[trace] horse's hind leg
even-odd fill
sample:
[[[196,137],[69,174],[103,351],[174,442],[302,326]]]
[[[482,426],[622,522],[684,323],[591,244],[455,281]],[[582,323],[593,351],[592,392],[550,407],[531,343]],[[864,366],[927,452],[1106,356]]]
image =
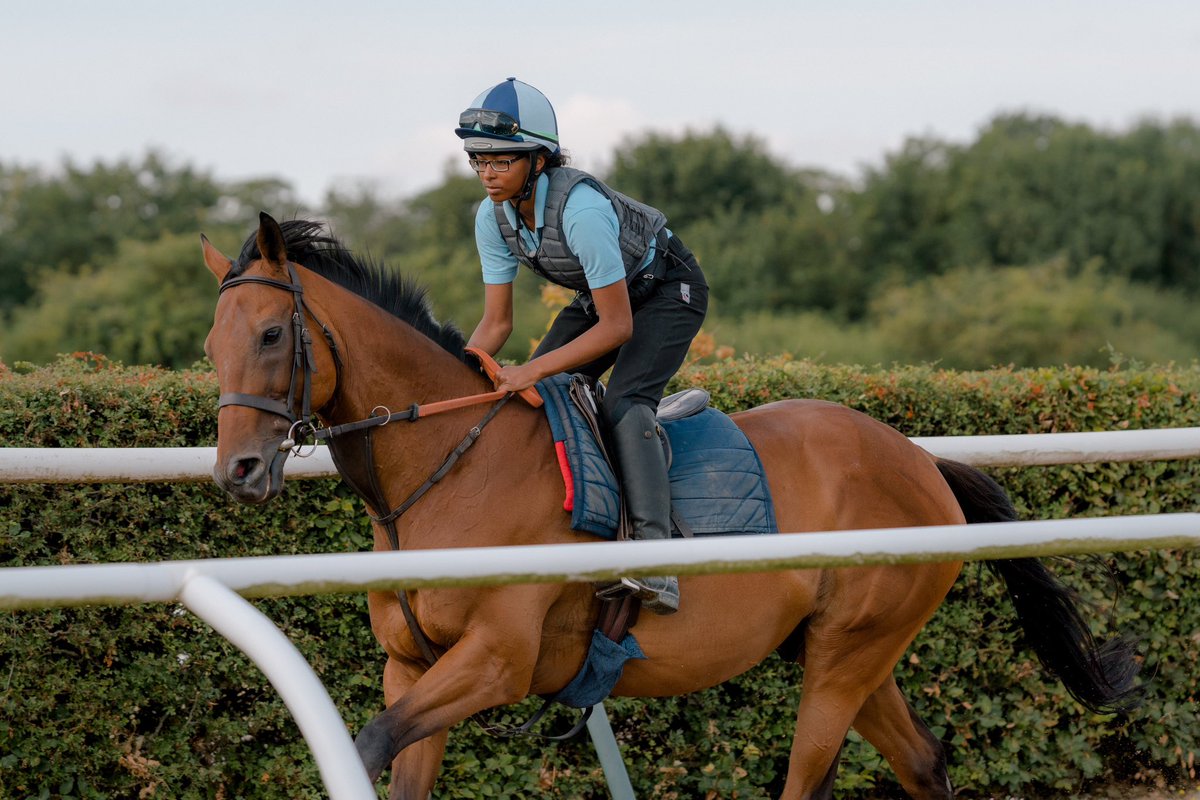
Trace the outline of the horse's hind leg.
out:
[[[797,714],[797,723],[790,757],[788,774],[781,800],[830,800],[833,796],[833,788],[839,755],[847,733],[863,699],[853,687],[809,686],[811,669],[806,665],[804,693]]]
[[[852,726],[885,757],[895,772],[906,792],[917,800],[946,800],[953,797],[953,790],[948,777],[945,755],[941,743],[915,713],[902,695],[892,676],[864,702]]]
[[[832,570],[825,575],[827,601],[823,609],[809,619],[804,642],[804,687],[782,800],[830,799],[838,755],[848,731],[869,699],[889,679],[899,658],[944,596],[959,570],[957,564]]]

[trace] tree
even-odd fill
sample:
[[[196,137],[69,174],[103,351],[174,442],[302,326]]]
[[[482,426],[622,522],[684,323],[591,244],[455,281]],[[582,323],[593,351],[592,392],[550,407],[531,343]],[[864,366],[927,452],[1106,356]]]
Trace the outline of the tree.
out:
[[[896,286],[874,300],[871,319],[888,345],[888,357],[901,363],[936,362],[948,368],[981,369],[1010,363],[1022,368],[1063,364],[1105,366],[1114,352],[1143,361],[1191,360],[1200,349],[1200,322],[1184,322],[1192,316],[1187,300],[1166,295],[1146,287],[1136,287],[1123,277],[1103,275],[1095,260],[1074,275],[1064,258],[1030,266],[998,269],[960,268],[907,285]]]
[[[1096,258],[1106,273],[1157,286],[1200,290],[1200,273],[1194,266],[1200,253],[1200,128],[1183,121],[1168,126],[1148,121],[1125,133],[1108,133],[1048,116],[1018,114],[995,117],[970,146],[955,146],[929,139],[911,139],[878,170],[869,171],[857,201],[863,236],[860,268],[915,277],[940,274],[959,266],[1030,264],[1063,254],[1073,270]]]
[[[97,264],[111,257],[125,240],[152,241],[167,233],[192,234],[229,225],[247,226],[260,208],[298,207],[289,184],[270,178],[225,185],[187,165],[175,166],[159,153],[150,151],[138,161],[122,160],[110,165],[100,161],[86,169],[67,158],[57,173],[45,174],[38,170],[0,165],[0,314],[28,301],[41,271],[78,269],[85,264]]]
[[[694,250],[711,287],[713,309],[728,317],[760,312],[786,312],[815,308],[842,317],[856,316],[865,306],[871,290],[862,272],[850,270],[848,240],[852,238],[852,220],[844,204],[832,200],[833,194],[826,195],[832,205],[820,206],[812,194],[802,201],[785,202],[756,213],[737,213],[698,222],[681,232],[684,241]]]
[[[152,240],[163,232],[198,231],[201,211],[214,205],[220,195],[214,180],[187,167],[172,170],[158,153],[150,152],[138,163],[123,161],[111,166],[99,163],[87,170],[66,159],[59,175],[46,176],[36,170],[0,168],[3,186],[0,218],[0,306],[10,308],[28,300],[38,272],[48,268],[72,268],[113,255],[122,239]]]
[[[21,359],[44,364],[63,352],[94,351],[127,364],[155,364],[178,368],[188,367],[203,355],[203,341],[211,325],[217,295],[215,281],[201,263],[198,235],[166,234],[153,242],[123,241],[112,257],[79,268],[46,270],[38,277],[34,300],[14,313],[12,323],[0,344],[0,358],[10,363]]]
[[[749,215],[768,209],[806,191],[805,185],[786,167],[768,154],[763,143],[752,137],[736,138],[719,127],[708,133],[688,133],[679,138],[653,133],[627,140],[617,149],[612,170],[606,180],[610,186],[664,212],[672,229],[685,229],[698,221],[731,215]]]

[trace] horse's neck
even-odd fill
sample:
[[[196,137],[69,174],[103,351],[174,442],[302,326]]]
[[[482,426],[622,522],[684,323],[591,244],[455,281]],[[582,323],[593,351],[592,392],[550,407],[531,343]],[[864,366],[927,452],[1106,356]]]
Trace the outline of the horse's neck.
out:
[[[313,308],[334,330],[342,363],[337,399],[321,416],[328,426],[364,419],[382,405],[394,413],[418,404],[487,393],[493,388],[487,380],[415,328],[357,296],[336,296],[339,303]],[[543,416],[513,397],[491,423],[473,451],[447,474],[442,488],[417,504],[399,527],[404,541],[409,520],[426,519],[431,515],[445,517],[451,509],[442,507],[447,497],[462,491],[451,486],[465,480],[479,492],[481,483],[517,498],[521,487],[509,484],[513,476],[532,475],[554,457],[551,448],[537,448],[538,430],[547,426]],[[431,475],[474,426],[479,424],[493,404],[488,402],[445,413],[421,417],[416,423],[398,422],[373,429],[373,467],[389,508],[376,508],[381,515],[394,509]],[[445,526],[422,525],[423,545],[430,546]],[[494,529],[490,543],[501,543],[505,534]]]
[[[339,424],[365,418],[381,405],[395,412],[416,404],[483,392],[490,388],[482,377],[468,368],[456,357],[409,324],[366,300],[338,287],[340,293],[337,311],[327,304],[317,310],[334,330],[341,362],[338,391],[334,403],[323,416],[328,424]]]

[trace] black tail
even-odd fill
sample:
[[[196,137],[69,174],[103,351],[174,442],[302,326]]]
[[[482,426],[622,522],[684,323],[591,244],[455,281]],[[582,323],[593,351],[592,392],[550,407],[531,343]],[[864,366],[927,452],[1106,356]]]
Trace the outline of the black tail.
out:
[[[1088,709],[1103,713],[1129,710],[1140,703],[1141,689],[1135,682],[1139,671],[1133,643],[1122,636],[1098,644],[1079,610],[1075,593],[1063,584],[1037,558],[1018,558],[986,561],[988,569],[1004,580],[1027,643],[1035,652],[1044,668],[1060,679],[1069,693]],[[938,460],[937,465],[959,503],[969,524],[1017,520],[1016,510],[1004,489],[994,480],[976,468],[955,461]]]

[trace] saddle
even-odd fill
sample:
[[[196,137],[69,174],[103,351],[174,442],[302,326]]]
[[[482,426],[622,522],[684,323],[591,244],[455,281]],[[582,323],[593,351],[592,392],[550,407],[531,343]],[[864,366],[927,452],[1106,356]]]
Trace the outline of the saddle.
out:
[[[656,414],[667,457],[672,499],[672,518],[675,535],[760,534],[778,533],[770,492],[760,460],[750,442],[728,416],[708,406],[709,396],[703,389],[688,389],[662,399]],[[583,376],[561,374],[542,381],[536,387],[543,400],[564,485],[564,509],[572,514],[571,528],[609,539],[625,539],[618,481],[609,456],[604,429],[598,418],[599,396]]]

